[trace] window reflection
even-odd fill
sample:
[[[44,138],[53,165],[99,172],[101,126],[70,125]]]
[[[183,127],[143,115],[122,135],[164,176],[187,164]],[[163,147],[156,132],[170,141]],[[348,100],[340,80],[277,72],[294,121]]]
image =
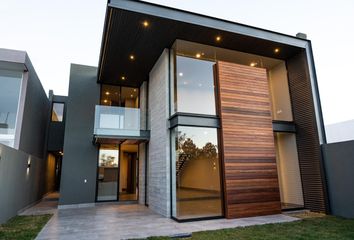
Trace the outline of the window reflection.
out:
[[[17,116],[21,86],[22,78],[22,72],[8,71],[4,70],[0,70],[0,123],[0,143],[12,147],[14,147]]]
[[[52,107],[52,111],[51,120],[53,122],[61,122],[63,121],[64,109],[64,103],[53,103]]]
[[[217,135],[217,129],[210,128],[188,127],[176,127],[172,133],[172,140],[175,147],[173,150],[173,159],[175,159],[173,181],[173,216],[179,219],[186,219],[207,217],[222,216],[221,186],[219,157]]]

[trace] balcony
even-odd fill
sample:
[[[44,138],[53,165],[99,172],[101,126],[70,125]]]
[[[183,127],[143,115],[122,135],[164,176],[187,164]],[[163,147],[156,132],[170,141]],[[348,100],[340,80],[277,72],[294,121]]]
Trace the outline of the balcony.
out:
[[[137,142],[147,141],[149,138],[149,132],[146,128],[146,113],[140,109],[136,108],[114,107],[110,106],[96,105],[95,110],[94,135],[94,143],[119,143],[124,141]]]

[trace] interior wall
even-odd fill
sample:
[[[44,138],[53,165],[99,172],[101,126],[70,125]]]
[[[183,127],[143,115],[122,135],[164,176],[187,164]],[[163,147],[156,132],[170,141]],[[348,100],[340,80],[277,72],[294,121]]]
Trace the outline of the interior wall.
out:
[[[300,205],[304,205],[302,188],[300,171],[298,159],[297,147],[296,142],[296,138],[295,134],[283,133],[275,133],[276,157],[280,190],[281,203],[288,203]]]
[[[127,178],[128,162],[127,155],[123,153],[121,154],[120,163],[120,171],[119,188],[119,192],[121,192],[126,191],[127,187]]]
[[[55,191],[55,187],[56,175],[55,170],[56,172],[56,160],[55,156],[51,153],[49,153],[47,157],[46,168],[46,180],[45,184],[46,188],[45,187],[46,192],[51,192]]]
[[[120,170],[119,188],[119,192],[125,192],[127,188],[128,178],[127,180],[128,174],[128,159],[127,152],[136,152],[138,157],[138,145],[121,145],[120,154]]]
[[[215,169],[213,169],[213,165],[211,160],[207,159],[202,159],[201,158],[188,162],[187,166],[183,167],[182,176],[180,176],[181,180],[181,187],[198,189],[205,190],[209,190],[213,191],[214,190],[219,191],[220,189],[219,165],[217,164]],[[216,162],[220,161],[217,158]]]
[[[138,177],[139,195],[138,193],[139,199],[139,204],[145,204],[145,193],[146,195],[145,186],[145,180],[146,172],[145,174],[146,166],[146,153],[147,149],[146,147],[146,143],[141,143],[139,146],[139,157],[138,155],[139,161]]]
[[[271,95],[272,105],[272,112],[273,120],[293,121],[291,105],[288,80],[286,66],[284,62],[283,62],[268,70],[268,76]]]

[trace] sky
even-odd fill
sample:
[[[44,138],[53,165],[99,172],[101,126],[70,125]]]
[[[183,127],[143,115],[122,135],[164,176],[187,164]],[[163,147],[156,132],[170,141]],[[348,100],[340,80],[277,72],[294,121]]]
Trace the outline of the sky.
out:
[[[327,124],[354,119],[354,77],[351,72],[354,62],[354,0],[295,0],[273,0],[269,1],[259,0],[246,1],[242,0],[154,0],[150,2],[190,11],[283,33],[293,35],[299,32],[305,33],[312,42],[323,113],[325,124]],[[27,51],[46,92],[53,88],[55,94],[62,95],[68,95],[68,90],[70,63],[76,63],[93,66],[97,66],[99,57],[106,6],[106,0],[63,0],[57,1],[35,0],[0,0],[0,48],[7,48]]]

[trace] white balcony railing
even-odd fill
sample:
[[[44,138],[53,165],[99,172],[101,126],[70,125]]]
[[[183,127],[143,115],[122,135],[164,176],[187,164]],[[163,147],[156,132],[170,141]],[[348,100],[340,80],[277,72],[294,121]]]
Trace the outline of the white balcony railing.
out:
[[[141,128],[140,123],[141,120],[140,115],[140,109],[136,108],[115,107],[99,105],[96,105],[95,112],[94,135],[115,136],[139,136]]]

